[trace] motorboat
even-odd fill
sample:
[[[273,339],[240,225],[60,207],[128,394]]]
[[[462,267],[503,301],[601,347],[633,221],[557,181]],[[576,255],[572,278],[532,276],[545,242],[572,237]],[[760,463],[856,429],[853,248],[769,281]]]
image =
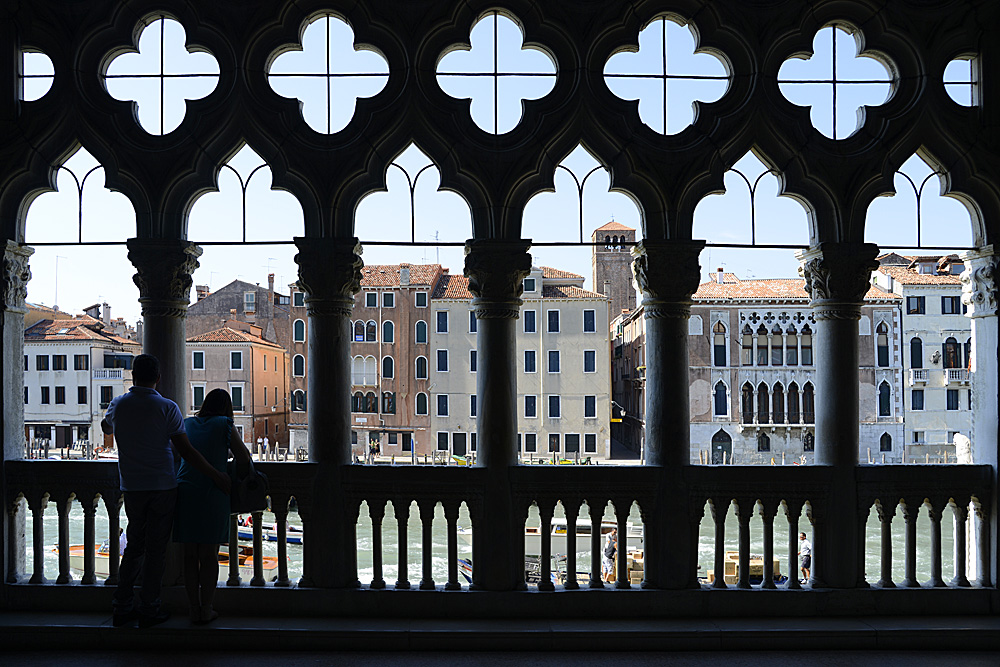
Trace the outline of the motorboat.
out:
[[[254,577],[253,554],[253,547],[246,545],[240,545],[237,554],[240,578],[250,579]],[[94,546],[95,554],[95,575],[106,578],[110,575],[110,562],[109,549],[106,544]],[[81,573],[84,573],[84,557],[87,549],[84,545],[71,545],[69,549],[70,553],[70,568]],[[277,577],[278,557],[264,555],[262,560],[265,580],[271,580]],[[229,555],[228,548],[224,544],[217,555],[220,566],[219,576],[221,581],[227,579],[229,575]],[[58,545],[52,550],[58,554]]]
[[[237,521],[238,531],[238,539],[248,541],[253,541],[253,529],[252,522],[248,521],[249,517],[245,518],[239,517]],[[286,534],[285,539],[287,544],[302,544],[303,535],[303,531],[302,527],[288,523],[286,526]],[[263,541],[276,542],[279,540],[278,531],[278,527],[276,523],[266,523],[261,526],[262,537]]]
[[[568,529],[567,519],[556,517],[551,520],[550,533],[552,555],[566,552],[566,541]],[[541,541],[542,529],[541,525],[525,525],[525,555],[539,555],[541,551]],[[578,552],[590,552],[591,522],[588,518],[579,518],[576,523],[576,548]],[[626,528],[627,545],[629,549],[641,548],[643,544],[643,528],[641,524],[637,525],[627,521]],[[618,523],[611,521],[601,521],[600,528],[602,550],[607,534],[618,527]],[[472,542],[472,528],[458,527],[458,536],[464,543],[471,546]]]

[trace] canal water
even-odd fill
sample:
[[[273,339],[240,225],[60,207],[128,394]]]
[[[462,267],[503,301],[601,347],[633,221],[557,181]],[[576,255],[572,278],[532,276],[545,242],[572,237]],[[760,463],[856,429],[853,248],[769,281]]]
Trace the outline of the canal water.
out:
[[[391,586],[397,579],[398,547],[397,524],[392,505],[388,503],[382,528],[384,580]],[[434,581],[440,585],[447,581],[447,548],[446,521],[442,509],[439,505],[434,518],[432,560]],[[358,564],[360,581],[367,585],[372,580],[372,528],[366,505],[362,504],[358,526]],[[412,584],[421,580],[421,527],[416,504],[411,506],[407,530],[408,579]],[[56,552],[58,521],[55,505],[50,502],[44,516],[45,576],[53,582],[58,575],[58,556]],[[866,577],[871,584],[877,582],[880,575],[880,525],[873,509],[867,522],[866,543]],[[917,522],[917,565],[918,581],[930,580],[930,520],[922,509]],[[714,525],[707,507],[701,524],[698,555],[700,577],[714,567]],[[942,555],[944,580],[950,580],[954,572],[954,518],[949,508],[942,518]],[[788,575],[788,525],[784,515],[780,514],[774,519],[774,556],[779,559],[782,574]],[[893,578],[897,583],[903,579],[903,519],[898,511],[893,521]],[[78,503],[70,514],[70,544],[83,544],[83,513]],[[302,573],[302,545],[288,544],[289,577],[294,581]],[[751,554],[763,555],[763,524],[760,516],[754,516],[751,525]],[[738,522],[731,507],[726,522],[726,550],[738,550]],[[95,521],[98,544],[108,537],[108,519],[101,506]],[[26,527],[27,557],[26,570],[32,572],[32,520],[29,513]],[[591,563],[589,551],[580,551],[577,560],[578,570],[590,572]],[[459,558],[471,558],[471,547],[458,538]],[[463,504],[457,525],[464,528],[471,525],[467,509]],[[277,543],[264,542],[265,555],[277,556]],[[803,514],[798,527],[812,539],[808,521]],[[539,525],[537,508],[531,507],[528,525]],[[638,507],[633,505],[629,520],[640,524]],[[604,514],[605,521],[614,518],[612,507],[608,504]],[[289,523],[300,525],[297,513],[290,512]],[[274,522],[274,516],[265,512],[264,522]],[[589,540],[578,540],[578,546],[589,547]],[[581,518],[589,518],[585,505],[580,512]],[[563,516],[561,506],[557,506],[556,516]],[[123,511],[120,519],[124,527],[126,521]],[[79,579],[82,573],[73,571],[74,578]]]

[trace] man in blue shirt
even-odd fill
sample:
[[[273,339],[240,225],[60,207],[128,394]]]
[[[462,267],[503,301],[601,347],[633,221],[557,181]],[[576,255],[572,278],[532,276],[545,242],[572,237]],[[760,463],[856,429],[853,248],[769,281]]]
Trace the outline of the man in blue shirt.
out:
[[[113,399],[101,424],[105,433],[114,434],[118,445],[120,482],[128,522],[127,543],[119,571],[119,584],[114,596],[114,626],[119,627],[138,619],[140,627],[149,627],[166,621],[170,613],[160,611],[160,594],[167,544],[171,533],[177,489],[174,451],[210,478],[228,494],[231,481],[207,462],[192,446],[185,433],[182,415],[176,403],[160,395],[155,388],[160,379],[159,363],[155,356],[143,354],[133,359],[133,386],[129,392]],[[134,604],[134,584],[141,570],[142,580],[138,610]]]

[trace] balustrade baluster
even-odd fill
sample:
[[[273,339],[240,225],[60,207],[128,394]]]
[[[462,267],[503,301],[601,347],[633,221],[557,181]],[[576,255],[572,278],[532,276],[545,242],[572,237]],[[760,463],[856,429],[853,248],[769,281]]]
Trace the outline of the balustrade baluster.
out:
[[[239,555],[237,515],[230,515],[230,535],[228,547],[229,573],[227,581],[227,586],[239,586],[241,582],[239,571]]]
[[[920,585],[916,578],[916,524],[920,506],[911,499],[904,501],[901,507],[904,520],[904,548],[905,552],[904,569],[904,581],[900,584],[904,587],[919,587]]]
[[[262,537],[263,525],[263,511],[252,513],[253,527],[253,576],[250,582],[250,586],[264,586],[266,582],[263,575],[263,541]]]
[[[433,539],[433,520],[436,501],[422,500],[417,503],[421,522],[422,534],[422,576],[419,586],[419,590],[435,590],[435,584],[433,577],[432,557]]]
[[[97,504],[97,498],[95,494],[85,493],[81,502],[83,508],[84,520],[84,573],[81,580],[82,584],[91,585],[96,583],[95,565],[96,532],[95,519]],[[109,552],[113,547],[113,541],[109,539]]]
[[[631,588],[627,564],[628,554],[627,529],[627,521],[632,503],[631,499],[619,499],[613,502],[617,521],[618,544],[616,553],[617,567],[615,589],[627,589]]]
[[[112,489],[104,499],[109,523],[109,575],[104,584],[110,586],[117,586],[119,577],[120,557],[120,514],[122,503],[122,496],[120,491]]]
[[[931,523],[931,578],[928,584],[933,587],[942,587],[946,586],[942,576],[942,560],[941,527],[942,512],[943,506],[940,502],[936,503],[932,501],[928,505],[928,512]]]
[[[566,575],[564,583],[564,588],[568,590],[575,590],[579,589],[579,584],[577,579],[576,550],[576,535],[579,510],[582,502],[575,500],[563,500],[562,502],[566,516],[567,525],[566,540]]]
[[[599,505],[599,501],[588,499],[587,503],[590,517],[591,527],[591,574],[589,584],[589,588],[604,588],[604,583],[601,570],[603,551],[601,537],[601,525],[603,517],[603,505]]]
[[[410,589],[410,583],[408,580],[408,548],[407,525],[410,509],[410,505],[408,500],[397,499],[393,501],[394,510],[397,523],[398,545],[398,577],[394,587],[397,589]]]
[[[58,518],[58,547],[59,551],[58,558],[59,574],[56,581],[57,584],[67,584],[73,581],[73,577],[70,571],[69,517],[75,495],[70,493],[66,498],[56,501]]]
[[[385,512],[386,501],[382,499],[368,499],[367,503],[372,526],[373,547],[372,551],[373,561],[373,578],[370,585],[371,589],[384,589],[386,585],[383,570],[383,551],[382,528]]]
[[[736,587],[740,589],[751,589],[749,578],[750,564],[750,523],[756,503],[747,499],[737,500],[735,510],[738,522],[739,560],[739,570]]]
[[[289,587],[287,550],[288,514],[287,507],[288,503],[287,498],[282,498],[280,502],[275,502],[272,497],[272,507],[276,522],[277,542],[278,572],[277,579],[274,584],[277,587]]]
[[[725,580],[725,522],[728,504],[719,508],[719,499],[713,499],[710,505],[714,522],[715,548],[715,554],[714,577],[713,588],[725,589],[727,586]]]
[[[951,582],[951,586],[962,587],[967,587],[971,585],[967,577],[966,561],[968,556],[967,551],[967,541],[966,536],[969,500],[966,498],[957,500],[953,505],[954,517],[954,545],[955,575]]]
[[[18,553],[19,549],[23,553],[23,543],[20,544],[15,538],[19,533],[18,526],[18,513],[20,510],[22,500],[18,498],[8,505],[7,509],[7,513],[8,528],[7,532],[8,538],[7,549],[8,561],[6,583],[18,583]]]
[[[878,586],[882,588],[896,588],[895,584],[892,579],[892,540],[891,523],[896,511],[896,506],[887,507],[880,501],[876,501],[876,510],[880,523],[881,542],[880,546],[881,568]]]
[[[770,501],[762,500],[760,506],[760,513],[763,523],[763,547],[764,551],[763,558],[763,564],[761,588],[766,589],[775,589],[774,575],[773,571],[774,567],[773,523],[774,517],[774,511],[770,509],[771,506]]]
[[[786,588],[792,590],[802,589],[799,580],[798,538],[800,532],[798,527],[799,519],[803,503],[785,500],[783,504],[789,526],[788,563],[788,575]]]
[[[978,575],[978,585],[982,587],[989,587],[991,583],[991,575],[990,560],[991,556],[990,535],[990,517],[988,508],[981,503],[977,501],[975,507],[977,541],[978,547],[977,569]]]
[[[37,584],[47,583],[44,574],[44,510],[49,498],[48,494],[44,494],[42,498],[34,503],[29,503],[29,507],[32,513],[33,565],[33,573],[28,583]]]
[[[458,568],[457,523],[460,505],[460,502],[450,501],[442,502],[447,525],[448,575],[448,580],[444,587],[445,590],[461,590],[462,587],[458,579]]]
[[[541,591],[553,591],[554,587],[551,577],[551,530],[554,511],[554,502],[546,499],[540,499],[538,505],[540,520],[539,530],[540,536],[539,579],[537,587]]]

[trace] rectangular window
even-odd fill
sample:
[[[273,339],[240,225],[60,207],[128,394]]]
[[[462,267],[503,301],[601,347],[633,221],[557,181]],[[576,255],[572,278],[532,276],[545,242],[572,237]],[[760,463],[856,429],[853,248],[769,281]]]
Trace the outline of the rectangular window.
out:
[[[81,370],[85,371],[89,369],[89,355],[74,355],[74,370],[80,371]]]
[[[394,292],[384,292],[382,296],[383,308],[394,308]]]
[[[50,404],[50,387],[41,387],[41,404]]]
[[[907,310],[907,314],[925,314],[925,297],[921,296],[908,296],[906,302]]]
[[[584,360],[583,369],[585,373],[596,373],[596,350],[584,350]]]
[[[100,409],[106,409],[114,397],[114,388],[111,386],[100,386]]]
[[[36,371],[49,371],[49,359],[48,355],[36,355]]]
[[[477,372],[477,350],[470,350],[470,372],[473,373]]]
[[[201,407],[204,401],[205,393],[205,385],[194,385],[192,388],[192,406],[195,411],[200,410]]]
[[[547,332],[552,333],[559,333],[560,329],[560,310],[547,310]]]
[[[192,370],[204,370],[205,366],[204,355],[204,351],[192,351]]]
[[[437,416],[448,416],[449,412],[448,395],[446,394],[437,394]]]
[[[448,365],[448,350],[446,349],[436,350],[436,357],[437,363],[436,370],[439,372],[446,372],[449,370]]]
[[[263,404],[265,407],[268,403],[267,397],[268,395],[267,388],[265,385],[263,388]]]
[[[28,404],[29,400],[29,389],[26,385],[23,389],[24,389],[24,404]]]
[[[52,355],[52,366],[53,370],[58,371],[63,371],[67,370],[67,355]]]
[[[596,407],[596,396],[588,395],[584,397],[584,418],[596,418],[597,414]]]
[[[436,333],[448,333],[448,311],[438,311],[436,314]]]
[[[87,404],[87,386],[78,386],[78,404]]]
[[[548,438],[549,444],[548,452],[552,453],[556,453],[560,451],[560,434],[556,433],[551,433]]]
[[[583,311],[583,331],[586,333],[596,332],[596,311],[588,309]]]
[[[961,296],[941,296],[941,310],[942,314],[961,314],[962,312]]]
[[[263,370],[266,371],[267,369],[267,360],[266,362],[267,356],[265,355],[263,355]]]
[[[535,418],[537,415],[537,406],[536,408],[537,398],[535,395],[524,395],[524,414],[525,418]]]
[[[422,308],[426,308],[428,304],[428,294],[425,292],[415,292],[415,307]]]
[[[243,385],[230,385],[229,389],[231,394],[234,411],[244,411],[243,398]]]
[[[959,390],[955,389],[948,389],[946,395],[946,410],[959,410]]]
[[[550,350],[547,354],[548,363],[547,368],[548,373],[560,373],[560,352],[557,350]]]
[[[230,356],[230,370],[242,370],[242,351],[231,351]]]
[[[912,444],[922,444],[925,442],[924,431],[912,431]]]
[[[470,397],[470,417],[477,417],[477,395],[473,393]]]
[[[524,373],[536,373],[536,354],[535,350],[524,350]]]
[[[438,432],[437,437],[437,451],[449,451],[449,432]]]
[[[304,293],[299,291],[293,293],[293,306],[298,308],[304,307]]]
[[[477,319],[475,311],[470,310],[469,315],[469,333],[477,333]]]
[[[244,293],[244,313],[254,313],[256,309],[256,296],[255,292],[249,291]]]
[[[537,435],[534,433],[524,433],[524,453],[533,453],[537,452]]]
[[[524,333],[536,333],[536,311],[532,310],[525,310],[523,313],[523,329]]]
[[[590,433],[584,435],[584,452],[590,454],[592,453],[596,454],[597,450],[597,438],[596,434]]]
[[[28,371],[29,369],[28,355],[24,355],[24,371]]]
[[[55,404],[66,404],[66,394],[64,386],[56,386],[55,389]]]
[[[470,450],[476,453],[477,449],[477,433],[473,431],[470,435]]]
[[[550,395],[548,398],[548,417],[551,419],[561,418],[561,400],[559,395]]]
[[[365,307],[370,308],[377,308],[377,293],[373,292],[365,292]]]
[[[412,452],[413,446],[412,433],[402,433],[402,452]]]
[[[523,290],[526,292],[536,292],[536,280],[533,278],[525,278],[523,282]]]
[[[564,439],[565,451],[567,453],[576,453],[580,451],[580,434],[566,434]]]
[[[911,409],[917,411],[924,410],[924,389],[915,389],[911,391]]]

